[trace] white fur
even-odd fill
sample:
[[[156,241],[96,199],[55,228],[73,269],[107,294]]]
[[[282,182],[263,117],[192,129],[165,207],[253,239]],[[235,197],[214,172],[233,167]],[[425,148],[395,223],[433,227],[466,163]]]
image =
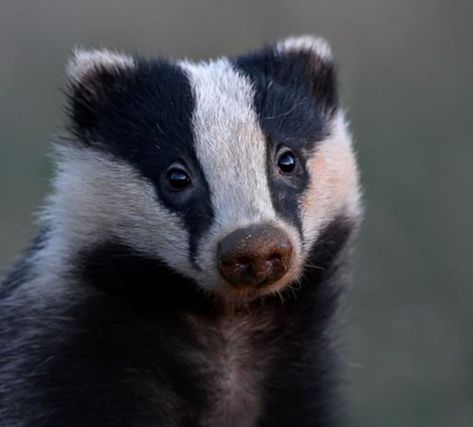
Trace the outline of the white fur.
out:
[[[281,52],[286,52],[290,51],[299,52],[311,52],[319,57],[324,61],[328,62],[333,59],[332,51],[328,42],[324,39],[319,37],[315,37],[311,35],[302,35],[304,36],[290,37],[280,41],[277,43],[276,48]]]
[[[216,221],[223,226],[238,222],[270,220],[275,218],[266,176],[266,146],[265,137],[259,125],[257,115],[253,108],[254,93],[250,82],[243,76],[236,72],[228,60],[224,59],[211,63],[183,64],[188,73],[194,92],[196,103],[193,119],[197,155],[211,188],[213,206],[217,213]]]
[[[97,50],[87,50],[77,49],[68,63],[66,67],[67,77],[73,82],[80,82],[88,74],[92,71],[98,68],[113,69],[122,69],[133,68],[135,65],[134,60],[132,57],[116,52],[105,49]]]
[[[273,207],[266,173],[267,167],[266,142],[255,111],[253,107],[254,91],[250,82],[246,77],[238,73],[227,59],[221,59],[210,63],[195,63],[182,62],[181,66],[186,70],[193,89],[196,102],[193,120],[193,125],[196,147],[196,153],[210,187],[215,218],[214,222],[208,234],[204,237],[199,245],[197,260],[203,271],[201,281],[207,288],[215,288],[225,286],[219,276],[216,261],[216,251],[218,242],[227,234],[239,228],[254,224],[272,223],[287,230],[295,249],[300,245],[295,230],[278,218]]]

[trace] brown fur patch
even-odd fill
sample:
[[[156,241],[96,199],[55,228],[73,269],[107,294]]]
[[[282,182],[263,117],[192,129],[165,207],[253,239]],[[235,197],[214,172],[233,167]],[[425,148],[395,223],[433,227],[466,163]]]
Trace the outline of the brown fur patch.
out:
[[[194,364],[198,374],[202,375],[207,380],[210,393],[208,407],[199,421],[200,425],[207,427],[243,427],[254,425],[262,409],[261,402],[263,389],[263,385],[272,353],[271,349],[263,345],[266,336],[274,334],[276,326],[271,311],[264,313],[249,313],[246,309],[230,313],[224,313],[216,318],[209,319],[193,316],[188,316],[188,324],[196,337],[197,347],[188,354],[189,360]]]
[[[358,173],[355,156],[352,149],[351,140],[342,117],[336,117],[334,124],[334,132],[332,137],[318,144],[317,148],[307,165],[310,175],[310,184],[302,201],[303,223],[304,235],[307,239],[307,243],[311,245],[323,227],[336,216],[341,214],[351,217],[359,216],[359,202]]]

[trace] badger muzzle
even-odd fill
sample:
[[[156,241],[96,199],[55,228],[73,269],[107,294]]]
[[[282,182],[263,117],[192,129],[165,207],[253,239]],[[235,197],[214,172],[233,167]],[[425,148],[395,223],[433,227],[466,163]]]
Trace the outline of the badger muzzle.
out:
[[[281,279],[288,271],[292,263],[294,250],[288,236],[281,230],[271,225],[255,225],[244,228],[238,229],[224,237],[218,246],[217,255],[220,274],[234,288],[261,287],[270,285]]]

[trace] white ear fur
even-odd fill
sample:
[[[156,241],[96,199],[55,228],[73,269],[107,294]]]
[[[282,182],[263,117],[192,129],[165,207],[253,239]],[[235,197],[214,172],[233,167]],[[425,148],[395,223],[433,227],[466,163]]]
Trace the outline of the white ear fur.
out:
[[[94,70],[101,69],[107,69],[111,70],[116,69],[122,69],[133,68],[135,65],[134,59],[127,55],[105,49],[88,50],[76,49],[73,54],[66,67],[66,73],[71,82],[79,83],[87,76],[93,73]]]
[[[332,51],[327,41],[323,38],[310,35],[300,35],[302,36],[289,37],[278,42],[275,48],[280,52],[308,52],[316,55],[325,62],[330,62],[333,58]]]

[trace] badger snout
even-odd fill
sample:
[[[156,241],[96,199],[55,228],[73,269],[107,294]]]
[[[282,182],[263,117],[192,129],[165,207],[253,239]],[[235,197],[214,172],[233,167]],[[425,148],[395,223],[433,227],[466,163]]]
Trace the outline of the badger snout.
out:
[[[238,229],[224,237],[218,246],[217,255],[220,274],[230,285],[236,288],[256,287],[265,286],[275,283],[287,273],[291,265],[293,257],[293,247],[289,238],[282,230],[270,225],[255,225],[244,228]]]

